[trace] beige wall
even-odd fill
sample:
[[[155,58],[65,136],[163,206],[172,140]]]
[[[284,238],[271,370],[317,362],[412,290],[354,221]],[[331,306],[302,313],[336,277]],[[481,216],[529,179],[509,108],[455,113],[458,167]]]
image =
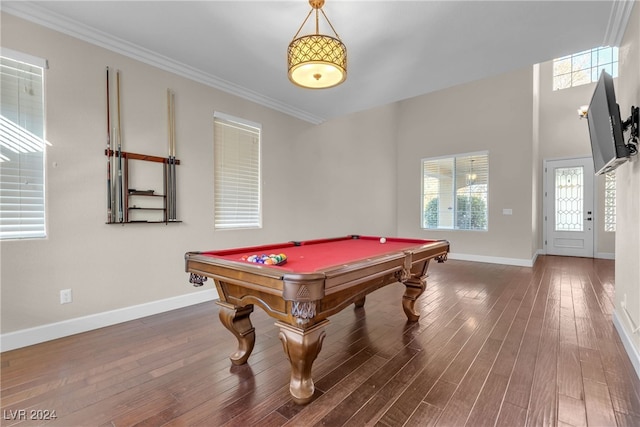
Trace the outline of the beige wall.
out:
[[[52,143],[47,159],[48,239],[1,242],[2,334],[191,293],[183,268],[183,252],[277,241],[354,233],[450,239],[453,253],[471,259],[527,264],[541,248],[542,160],[546,158],[589,155],[586,123],[575,118],[576,100],[532,91],[537,80],[541,92],[547,78],[531,69],[519,70],[345,117],[314,126],[281,113],[13,17],[2,14],[2,46],[48,59],[47,84],[47,137]],[[123,127],[126,150],[162,156],[166,154],[165,89],[175,90],[178,152],[178,212],[182,225],[105,225],[105,159],[104,66],[122,69]],[[215,110],[263,124],[263,228],[259,230],[213,231],[212,117]],[[488,150],[490,157],[489,231],[485,232],[420,230],[420,160],[424,158]],[[618,169],[618,229],[616,270],[617,310],[624,295],[640,323],[639,265],[640,241],[640,172],[637,158]],[[638,10],[636,6],[621,52],[620,104],[624,111],[640,102]],[[59,305],[59,289],[73,288],[74,303]],[[513,209],[513,216],[502,215],[502,208]]]
[[[540,151],[540,71],[539,73],[540,64],[534,64],[532,72],[532,141],[531,174],[532,178],[531,183],[531,203],[532,207],[531,230],[531,249],[532,253],[538,253],[543,247],[543,209],[542,196],[543,186],[542,161]]]
[[[293,220],[296,228],[303,237],[327,237],[327,233],[334,235],[354,234],[395,235],[396,214],[395,201],[396,181],[395,158],[395,126],[397,105],[392,104],[386,106],[332,120],[306,130],[293,145],[291,155],[296,172],[291,179],[295,187],[290,196],[290,204],[282,209],[292,209],[295,213]]]
[[[617,230],[615,276],[616,298],[616,316],[632,346],[631,353],[635,352],[636,371],[640,373],[640,335],[632,332],[640,323],[640,158],[636,155],[632,160],[618,167],[616,174]],[[629,115],[631,105],[640,106],[640,5],[636,2],[620,48],[620,74],[616,96],[624,121]],[[628,312],[635,324],[630,323],[626,318],[622,304],[625,299]]]
[[[452,256],[457,258],[501,261],[525,264],[533,259],[531,224],[532,220],[532,123],[533,105],[531,68],[517,71],[473,82],[400,102],[398,118],[398,233],[403,236],[446,239],[450,241]],[[421,159],[426,158],[468,153],[479,151],[489,151],[489,195],[488,199],[489,217],[488,231],[438,230],[424,230],[420,228]],[[513,210],[513,215],[503,215],[504,208]]]
[[[517,71],[451,88],[400,102],[398,121],[398,233],[404,235],[450,239],[452,256],[457,258],[509,262],[526,264],[539,251],[544,251],[543,192],[543,161],[547,159],[589,157],[591,153],[587,121],[578,119],[577,108],[589,102],[596,83],[558,91],[552,91],[552,60],[529,69]],[[420,230],[420,159],[479,151],[488,150],[490,159],[489,185],[489,230],[485,232],[453,230]],[[594,253],[599,257],[612,258],[615,251],[615,233],[604,232],[604,177],[597,177],[595,190],[597,209]],[[502,215],[503,208],[513,209],[513,216]]]
[[[2,334],[200,291],[188,284],[183,262],[184,252],[351,233],[392,235],[395,229],[395,151],[392,131],[393,107],[386,107],[317,127],[284,114],[11,16],[2,14],[2,46],[47,59],[46,86],[47,138],[52,144],[47,154],[47,215],[48,235],[46,239],[1,242]],[[177,155],[178,214],[181,224],[154,224],[106,225],[106,164],[105,66],[121,69],[122,128],[125,151],[161,156],[167,155],[166,88],[176,92]],[[212,119],[215,110],[262,124],[263,228],[259,230],[213,231]],[[74,303],[59,305],[59,290],[72,288]],[[161,179],[161,175],[139,168],[136,173],[153,175],[149,179]]]
[[[562,158],[591,157],[591,151],[588,126],[587,121],[578,117],[577,111],[578,107],[589,104],[595,87],[595,83],[554,91],[552,89],[553,62],[549,61],[539,65],[539,79],[540,83],[539,96],[539,153],[541,161]],[[597,176],[594,181],[595,187],[595,195],[594,199],[596,208],[594,238],[595,245],[594,250],[595,256],[611,258],[615,251],[615,232],[604,232],[604,176]]]

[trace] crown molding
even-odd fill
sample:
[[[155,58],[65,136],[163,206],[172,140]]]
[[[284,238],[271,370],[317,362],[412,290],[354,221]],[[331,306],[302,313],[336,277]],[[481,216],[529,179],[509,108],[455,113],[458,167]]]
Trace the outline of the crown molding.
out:
[[[602,46],[620,46],[635,2],[635,0],[619,0],[611,2],[611,11],[607,28],[605,34]]]
[[[79,22],[50,11],[30,2],[14,2],[2,2],[0,7],[2,11],[45,27],[117,53],[160,69],[231,94],[316,125],[325,121],[326,119],[265,96],[256,92],[195,68],[179,62],[153,51],[108,34]]]

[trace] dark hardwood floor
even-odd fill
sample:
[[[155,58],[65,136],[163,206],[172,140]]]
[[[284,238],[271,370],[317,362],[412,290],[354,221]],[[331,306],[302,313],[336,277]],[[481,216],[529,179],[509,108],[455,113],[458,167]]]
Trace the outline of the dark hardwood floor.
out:
[[[306,406],[296,406],[288,396],[289,368],[273,320],[257,307],[251,317],[257,332],[256,347],[246,366],[232,366],[227,356],[235,348],[236,340],[220,323],[216,304],[207,303],[1,354],[2,426],[45,424],[53,426],[151,426],[172,425],[237,426],[325,425],[428,426],[518,426],[522,425],[595,426],[640,426],[640,384],[612,323],[614,280],[614,261],[542,256],[533,268],[507,266],[449,260],[444,264],[431,264],[428,287],[418,304],[422,314],[420,322],[407,323],[400,302],[404,287],[398,283],[369,295],[364,309],[348,308],[331,318],[323,348],[313,368],[317,396]],[[28,420],[34,410],[55,411],[57,418],[48,422]],[[20,419],[20,410],[25,410],[27,420]]]

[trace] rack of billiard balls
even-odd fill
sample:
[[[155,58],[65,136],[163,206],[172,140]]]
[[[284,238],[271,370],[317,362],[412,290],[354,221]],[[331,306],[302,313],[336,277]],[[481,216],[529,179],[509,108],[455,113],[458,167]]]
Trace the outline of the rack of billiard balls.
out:
[[[278,254],[274,254],[266,255],[267,254],[257,255],[243,256],[241,259],[244,261],[253,263],[269,265],[281,265],[287,262],[287,256],[283,253]]]

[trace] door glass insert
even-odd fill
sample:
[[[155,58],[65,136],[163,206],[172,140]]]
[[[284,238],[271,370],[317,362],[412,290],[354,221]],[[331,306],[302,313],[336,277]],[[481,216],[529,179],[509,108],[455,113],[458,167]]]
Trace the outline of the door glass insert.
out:
[[[555,231],[583,231],[583,195],[584,191],[583,166],[578,167],[558,168],[555,171]]]

